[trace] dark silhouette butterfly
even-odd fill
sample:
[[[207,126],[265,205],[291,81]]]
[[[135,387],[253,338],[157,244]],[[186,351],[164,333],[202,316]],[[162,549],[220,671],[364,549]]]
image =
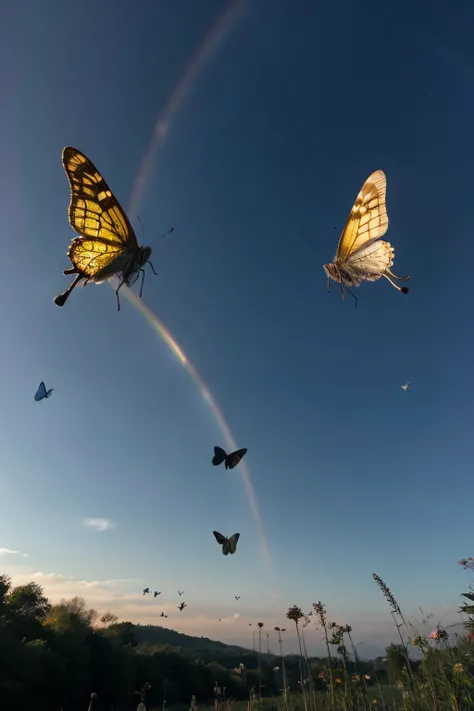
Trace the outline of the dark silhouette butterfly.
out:
[[[233,554],[236,552],[237,543],[240,537],[240,533],[234,533],[229,539],[217,531],[213,531],[213,535],[214,535],[217,541],[222,547],[222,552],[224,555]]]
[[[52,388],[48,390],[47,390],[43,381],[42,380],[34,397],[35,402],[36,401],[40,401],[45,398],[47,398],[46,399],[50,397],[53,390]]]
[[[241,460],[247,451],[247,448],[240,449],[228,454],[219,446],[214,446],[214,456],[211,463],[215,466],[221,465],[220,464],[225,461],[225,469],[233,469]]]

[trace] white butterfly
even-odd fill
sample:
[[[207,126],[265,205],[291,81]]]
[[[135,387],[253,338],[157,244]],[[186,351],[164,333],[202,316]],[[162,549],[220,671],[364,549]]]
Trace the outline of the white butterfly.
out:
[[[34,397],[35,402],[36,401],[40,401],[45,398],[49,398],[50,397],[53,390],[53,388],[48,390],[47,391],[44,383],[42,380]]]
[[[403,385],[401,385],[401,387],[406,393],[410,387],[412,383],[412,378],[411,378]]]
[[[391,280],[407,280],[411,277],[398,277],[390,271],[394,258],[394,250],[388,242],[378,239],[386,233],[388,226],[388,218],[385,205],[386,185],[386,178],[383,170],[377,170],[368,177],[359,193],[340,237],[333,263],[323,265],[328,278],[328,290],[330,277],[340,284],[343,298],[345,298],[345,287],[359,286],[362,280],[375,281],[384,276],[393,286],[404,294],[408,293],[408,288],[399,286]]]
[[[236,552],[237,543],[240,537],[240,533],[234,533],[229,539],[217,531],[212,531],[217,541],[222,547],[222,551],[224,555],[233,554]]]

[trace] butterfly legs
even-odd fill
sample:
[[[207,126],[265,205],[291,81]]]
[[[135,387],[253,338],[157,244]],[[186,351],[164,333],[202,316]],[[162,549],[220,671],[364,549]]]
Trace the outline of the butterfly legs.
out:
[[[140,290],[139,294],[139,298],[141,299],[143,290],[145,274],[145,270],[142,268],[138,269],[142,274],[142,278]],[[148,263],[153,271],[154,275],[158,276],[158,275],[150,261],[148,261]]]
[[[355,300],[355,309],[357,309],[358,303],[358,298],[347,286],[342,283],[344,282],[340,282],[339,284],[341,289],[342,299],[345,300],[345,292],[347,291]]]

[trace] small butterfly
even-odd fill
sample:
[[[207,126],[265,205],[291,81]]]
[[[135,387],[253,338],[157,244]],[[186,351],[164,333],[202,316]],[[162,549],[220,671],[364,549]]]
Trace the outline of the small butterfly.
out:
[[[143,591],[143,595],[147,594],[148,593],[149,595],[150,591],[148,586],[147,588],[144,588]]]
[[[161,591],[157,592],[158,591],[154,591],[154,598],[156,598],[160,593],[161,595]]]
[[[229,469],[233,469],[240,461],[247,451],[247,448],[243,448],[235,451],[235,452],[228,454],[220,447],[216,446],[214,448],[214,456],[212,460],[212,465],[216,466],[220,465],[224,461],[226,470]]]
[[[180,595],[181,597],[184,593],[184,591],[180,591],[178,590],[179,597]]]
[[[213,534],[220,545],[222,545],[222,551],[224,555],[233,554],[236,552],[237,543],[240,537],[240,533],[234,533],[229,539],[217,531],[213,531]]]
[[[36,401],[40,401],[45,398],[49,398],[50,397],[53,390],[53,388],[52,388],[47,391],[44,383],[42,380],[34,397],[35,402]]]
[[[140,295],[141,299],[145,272],[143,266],[148,262],[156,276],[153,266],[149,260],[153,249],[148,246],[139,246],[129,219],[102,176],[91,161],[77,149],[69,146],[63,149],[62,160],[69,182],[71,194],[68,215],[71,226],[80,236],[72,240],[67,254],[72,266],[64,271],[65,275],[76,274],[76,278],[66,291],[55,297],[54,302],[57,306],[63,306],[74,288],[82,282],[85,287],[90,281],[99,284],[117,275],[119,284],[116,290],[117,306],[120,311],[119,291],[125,283],[129,288],[142,272]]]
[[[356,200],[340,237],[333,263],[324,265],[324,269],[328,277],[328,291],[331,278],[340,284],[343,298],[345,298],[345,289],[350,286],[359,286],[362,280],[375,281],[383,276],[397,289],[404,294],[408,293],[408,288],[396,285],[392,279],[406,281],[411,277],[398,277],[390,271],[394,258],[394,250],[388,242],[378,239],[384,235],[388,227],[388,219],[385,202],[386,190],[386,178],[383,170],[377,170],[366,180]],[[350,292],[356,300],[358,298]]]
[[[179,610],[181,611],[188,605],[184,602],[182,602],[178,607]]]
[[[162,612],[160,616],[160,617],[165,618],[169,617],[167,616],[169,615],[166,615]]]
[[[411,378],[403,385],[401,385],[401,387],[406,393],[408,390],[411,386],[412,382],[412,378]]]
[[[239,600],[241,596],[234,596],[237,601]]]

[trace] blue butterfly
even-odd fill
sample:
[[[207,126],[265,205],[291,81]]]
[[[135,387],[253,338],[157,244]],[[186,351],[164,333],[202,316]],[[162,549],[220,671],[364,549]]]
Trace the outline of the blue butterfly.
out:
[[[45,398],[49,398],[50,397],[53,390],[53,389],[46,390],[46,388],[44,383],[42,380],[34,397],[35,402],[36,401],[40,401]]]

